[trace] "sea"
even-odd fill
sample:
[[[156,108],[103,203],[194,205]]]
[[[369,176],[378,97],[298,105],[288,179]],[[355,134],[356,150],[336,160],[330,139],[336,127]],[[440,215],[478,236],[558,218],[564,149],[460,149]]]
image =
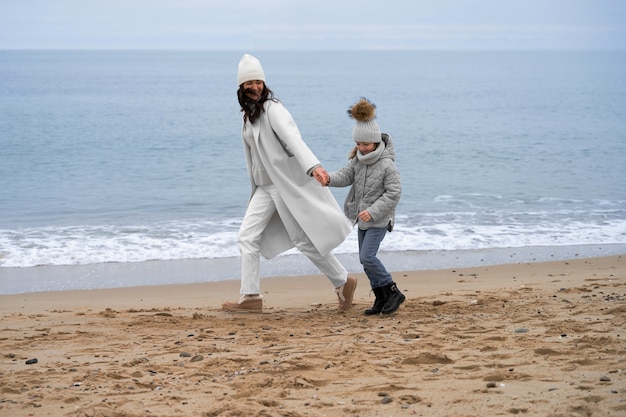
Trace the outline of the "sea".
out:
[[[395,271],[626,254],[626,51],[276,51],[0,50],[0,294],[200,282],[239,279],[237,233],[250,193],[241,141],[241,115],[236,96],[237,63],[244,52],[261,59],[269,86],[292,114],[305,141],[329,172],[343,167],[352,148],[351,133],[354,124],[345,111],[362,96],[376,104],[378,125],[394,139],[403,189],[394,229],[383,241],[379,253],[390,271]],[[262,276],[307,274],[318,271],[294,249],[262,264]],[[355,231],[334,251],[350,271],[361,272]],[[341,207],[348,189],[331,189]]]

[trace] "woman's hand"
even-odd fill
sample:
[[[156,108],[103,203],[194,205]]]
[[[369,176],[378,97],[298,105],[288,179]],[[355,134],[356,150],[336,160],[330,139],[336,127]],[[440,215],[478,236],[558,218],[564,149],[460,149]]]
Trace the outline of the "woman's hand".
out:
[[[312,174],[314,177],[322,186],[326,186],[330,180],[329,175],[325,169],[321,166],[315,168]]]

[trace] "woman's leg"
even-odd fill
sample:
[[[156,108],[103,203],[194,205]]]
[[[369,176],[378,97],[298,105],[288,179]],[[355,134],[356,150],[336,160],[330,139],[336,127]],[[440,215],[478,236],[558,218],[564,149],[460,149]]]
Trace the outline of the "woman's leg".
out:
[[[261,236],[263,232],[276,210],[276,207],[270,194],[264,187],[257,187],[249,203],[240,228],[238,236],[238,243],[241,254],[241,286],[240,293],[243,295],[260,294],[260,277],[259,273],[260,265],[260,246]]]
[[[276,190],[271,192],[274,199],[274,203],[292,241],[299,251],[309,258],[316,267],[328,278],[335,289],[338,299],[338,310],[342,312],[347,310],[351,307],[357,284],[356,278],[352,277],[348,277],[347,271],[334,255],[330,253],[322,255],[297,223],[295,219]]]
[[[272,196],[275,205],[291,239],[294,244],[299,251],[310,259],[313,263],[330,281],[335,288],[339,288],[345,284],[347,279],[348,272],[333,254],[321,255],[317,249],[306,235],[293,216],[276,190],[269,191]]]

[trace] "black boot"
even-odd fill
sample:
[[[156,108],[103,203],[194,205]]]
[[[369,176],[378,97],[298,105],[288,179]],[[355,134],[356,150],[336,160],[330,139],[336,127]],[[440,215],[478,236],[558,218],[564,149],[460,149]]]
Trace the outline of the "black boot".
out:
[[[405,296],[401,293],[396,284],[393,281],[392,283],[387,285],[388,286],[383,287],[386,293],[386,301],[382,309],[381,314],[391,314],[397,311],[400,306],[405,300]]]
[[[387,300],[387,294],[384,287],[372,288],[376,298],[373,305],[370,309],[365,310],[364,315],[375,315],[380,314]]]

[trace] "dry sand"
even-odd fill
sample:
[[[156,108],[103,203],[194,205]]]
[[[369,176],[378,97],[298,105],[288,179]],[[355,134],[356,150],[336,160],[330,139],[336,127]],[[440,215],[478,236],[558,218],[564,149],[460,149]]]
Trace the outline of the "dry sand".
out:
[[[322,276],[264,278],[265,309],[263,314],[234,314],[220,311],[221,302],[238,298],[238,281],[202,284],[20,294],[0,296],[0,415],[4,417],[25,416],[283,416],[385,416],[626,416],[626,262],[622,256],[552,262],[395,273],[394,278],[408,299],[394,316],[366,317],[362,311],[374,302],[366,278],[361,273],[353,307],[346,313],[336,313],[336,298],[327,280]]]

